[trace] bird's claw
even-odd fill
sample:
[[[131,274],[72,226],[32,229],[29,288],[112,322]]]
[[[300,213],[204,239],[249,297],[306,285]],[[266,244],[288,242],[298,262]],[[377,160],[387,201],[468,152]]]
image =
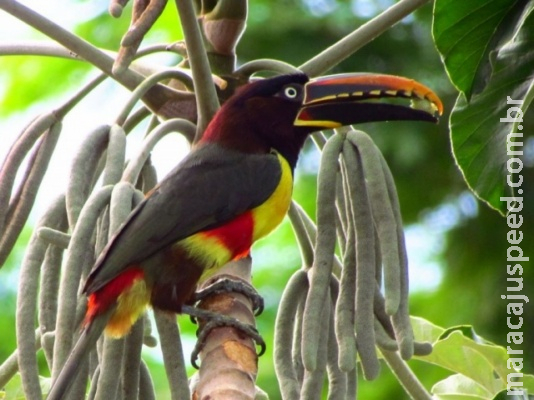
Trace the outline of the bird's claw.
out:
[[[255,316],[259,316],[264,311],[264,299],[259,294],[254,287],[244,281],[227,278],[223,278],[195,293],[194,298],[194,302],[196,303],[212,295],[231,292],[242,294],[248,298],[252,303],[253,310]]]
[[[260,348],[258,356],[262,356],[265,352],[266,348],[266,344],[262,337],[254,326],[242,322],[234,318],[201,309],[191,306],[183,306],[182,312],[188,314],[193,318],[206,321],[205,325],[197,331],[197,342],[191,354],[191,363],[194,368],[199,369],[197,362],[198,356],[204,345],[207,337],[215,329],[221,327],[230,327],[236,329],[247,336],[254,340]]]

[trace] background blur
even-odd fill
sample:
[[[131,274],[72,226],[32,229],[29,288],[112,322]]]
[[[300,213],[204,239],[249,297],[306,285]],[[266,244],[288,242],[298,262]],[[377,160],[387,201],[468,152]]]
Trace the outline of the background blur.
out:
[[[446,112],[438,126],[416,123],[365,124],[357,128],[369,132],[383,152],[396,179],[407,235],[411,274],[411,313],[444,327],[470,323],[483,338],[502,345],[506,344],[506,302],[499,297],[506,292],[506,231],[506,220],[472,197],[451,155],[447,125],[448,117],[457,93],[450,84],[432,42],[431,31],[431,6],[427,5],[366,46],[330,73],[367,71],[402,75],[416,79],[432,88],[443,100]],[[298,66],[392,4],[391,0],[250,0],[248,26],[237,50],[240,62],[261,58],[276,58]],[[0,272],[0,362],[15,349],[14,317],[18,270],[33,224],[52,199],[65,190],[70,161],[86,133],[101,124],[111,122],[128,97],[128,91],[108,80],[85,100],[66,118],[62,135],[28,226],[7,263]],[[33,117],[62,103],[83,83],[96,75],[96,71],[80,62],[39,57],[0,57],[0,161],[4,156],[15,137]],[[254,284],[265,298],[266,310],[258,319],[259,329],[268,344],[272,342],[272,333],[277,306],[286,281],[300,265],[300,256],[287,220],[277,231],[254,247]],[[129,23],[129,7],[122,19],[114,20],[107,12],[108,2],[103,0],[83,1],[58,0],[43,2],[35,0],[23,2],[54,21],[75,32],[95,45],[115,51]],[[320,155],[310,141],[298,167],[294,198],[313,216],[315,212],[316,175]],[[525,235],[522,244],[525,255],[534,257],[534,217],[533,192],[534,139],[525,143],[523,230]],[[406,398],[404,394],[385,366],[377,382],[360,382],[359,387],[360,399]],[[158,168],[160,179],[187,151],[186,142],[176,135],[158,145],[153,160]],[[174,2],[169,2],[165,13],[146,39],[145,44],[176,41],[181,39]],[[47,40],[0,10],[0,43],[14,40]],[[272,345],[268,346],[268,353],[260,359],[258,385],[269,393],[271,400],[280,398],[271,359]],[[411,365],[428,388],[448,373],[413,360]],[[161,384],[158,398],[165,398],[166,382],[158,350],[146,351],[157,384]],[[534,342],[523,344],[527,372],[533,368]],[[528,295],[534,273],[527,262],[524,266],[524,293]],[[523,332],[534,329],[534,312],[524,314]],[[183,317],[182,328],[191,335],[184,340],[191,346],[195,327]],[[141,127],[128,142],[129,150],[133,152],[144,133]],[[175,64],[178,59],[167,54],[150,59],[156,63]]]

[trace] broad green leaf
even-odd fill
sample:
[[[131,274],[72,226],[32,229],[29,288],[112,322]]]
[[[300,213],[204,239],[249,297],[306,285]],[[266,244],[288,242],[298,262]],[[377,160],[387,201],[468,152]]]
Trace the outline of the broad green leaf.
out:
[[[478,343],[483,343],[484,341],[481,337],[477,335],[473,327],[469,325],[459,325],[461,326],[457,326],[450,328],[446,329],[440,336],[439,339],[446,339],[452,332],[459,331],[466,337]]]
[[[460,374],[456,374],[450,376],[434,385],[431,390],[432,394],[434,395],[434,399],[445,400],[469,400],[492,399],[493,395],[489,391],[479,384],[466,376]]]
[[[410,318],[412,327],[416,340],[422,342],[428,342],[432,343],[436,342],[443,333],[445,329],[438,326],[423,318],[411,316]]]
[[[492,395],[490,399],[506,387],[507,381],[507,374],[511,372],[507,367],[508,355],[505,348],[487,342],[476,334],[473,329],[462,326],[445,330],[430,323],[420,318],[412,318],[412,324],[416,341],[433,341],[433,350],[430,355],[417,358],[423,361],[438,365],[472,380]],[[468,332],[468,337],[463,333]]]
[[[452,371],[460,373],[472,379],[492,393],[496,393],[502,389],[504,381],[494,378],[494,367],[484,355],[484,351],[472,348],[469,339],[465,338],[460,332],[453,332],[447,339],[437,342],[434,346],[433,352],[428,356],[424,358],[430,362],[439,365]],[[504,349],[500,348],[504,354],[506,358]]]
[[[456,15],[455,7],[451,6],[458,0],[437,0],[434,32],[437,43],[447,41],[450,35],[463,42],[459,53],[465,60],[465,65],[457,71],[448,68],[450,78],[464,94],[460,94],[452,112],[450,122],[452,148],[457,163],[468,185],[478,197],[505,215],[507,203],[499,200],[503,197],[509,197],[515,195],[506,181],[508,172],[506,163],[510,157],[507,153],[507,135],[516,131],[521,135],[514,140],[522,143],[522,126],[516,113],[511,107],[520,107],[521,115],[525,114],[533,97],[534,75],[534,1],[506,1],[511,8],[506,8],[501,0],[487,1],[487,8],[498,10],[502,13],[509,12],[502,20],[505,25],[495,28],[495,32],[490,35],[486,30],[479,32],[473,27],[486,24],[481,21],[476,23],[471,19],[478,15],[483,19],[484,13],[467,12],[465,19],[451,19],[453,28],[465,32],[465,37],[447,32],[445,24],[437,21],[447,18],[441,14],[451,12]],[[477,68],[470,64],[470,55],[475,53],[482,57]],[[479,43],[472,42],[468,37],[480,35],[487,38]],[[443,55],[447,67],[447,58],[451,58],[450,51]],[[521,145],[512,147],[511,151],[521,151]],[[522,102],[522,104],[511,104],[508,99]],[[442,8],[446,2],[450,6],[446,11]],[[512,182],[517,182],[518,177],[512,177]],[[484,52],[480,48],[481,44],[485,47]],[[437,44],[443,51],[443,44]],[[477,80],[484,83],[477,86]],[[522,194],[522,189],[516,192]],[[475,87],[480,90],[472,91]]]
[[[486,77],[490,72],[488,68],[489,60],[487,56],[492,47],[504,37],[508,36],[514,27],[510,22],[516,7],[521,7],[524,1],[518,0],[474,0],[470,1],[458,0],[436,0],[434,8],[433,33],[435,44],[440,53],[452,83],[469,98],[477,81]]]

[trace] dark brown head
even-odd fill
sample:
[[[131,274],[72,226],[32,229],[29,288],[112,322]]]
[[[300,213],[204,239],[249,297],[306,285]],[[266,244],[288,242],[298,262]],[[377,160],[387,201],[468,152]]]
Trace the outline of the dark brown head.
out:
[[[311,80],[304,74],[291,74],[256,81],[242,87],[223,105],[208,126],[201,142],[214,142],[241,151],[253,153],[267,152],[274,149],[281,153],[294,168],[300,151],[307,136],[314,131],[365,122],[396,120],[417,120],[437,122],[437,115],[442,113],[442,106],[438,97],[428,88],[412,80],[394,76],[370,74],[349,74],[329,76]],[[408,98],[415,102],[417,108],[396,104],[388,104],[383,101],[388,98]]]

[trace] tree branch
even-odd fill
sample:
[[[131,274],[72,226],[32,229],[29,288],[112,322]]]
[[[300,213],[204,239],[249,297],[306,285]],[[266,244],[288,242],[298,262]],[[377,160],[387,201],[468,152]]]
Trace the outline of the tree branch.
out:
[[[406,363],[397,352],[391,352],[382,349],[382,354],[386,362],[404,388],[413,400],[431,400],[432,397],[413,373]]]
[[[193,398],[204,399],[229,398],[250,399],[255,399],[255,384],[258,367],[258,359],[252,339],[241,334],[235,328],[223,326],[212,330],[203,345],[200,355],[202,361],[200,366],[198,382],[192,391]],[[213,294],[199,302],[200,308],[236,319],[245,324],[253,325],[255,320],[251,301],[242,294],[230,292],[229,293]],[[227,263],[216,275],[201,284],[200,289],[207,287],[218,279],[223,277],[251,284],[251,275],[252,261],[249,257]]]
[[[193,6],[191,0],[176,0],[183,31],[186,41],[189,62],[192,71],[195,88],[196,100],[198,117],[197,126],[197,131],[195,141],[199,140],[209,122],[218,109],[219,105],[217,94],[211,78],[211,72]]]
[[[376,17],[361,26],[353,32],[300,66],[299,69],[311,76],[317,76],[322,74],[335,66],[391,27],[418,8],[431,0],[402,0],[389,8]]]
[[[74,57],[78,57],[83,59],[95,66],[124,86],[131,90],[135,89],[144,79],[143,75],[131,69],[126,70],[117,76],[113,75],[112,70],[114,59],[106,53],[29,8],[13,0],[0,0],[0,8],[20,20],[31,26],[62,45],[73,53]],[[149,106],[159,114],[168,117],[184,116],[177,113],[173,104],[175,102],[179,104],[181,100],[176,91],[162,85],[158,85],[151,89],[143,99]]]
[[[70,32],[31,9],[13,0],[0,0],[0,8],[22,21],[31,26],[62,45],[72,52],[74,57],[79,57],[87,61],[97,67],[110,76],[114,60],[108,55],[91,44]],[[135,87],[144,79],[143,76],[132,71],[127,71],[120,78],[120,83],[129,88]]]

